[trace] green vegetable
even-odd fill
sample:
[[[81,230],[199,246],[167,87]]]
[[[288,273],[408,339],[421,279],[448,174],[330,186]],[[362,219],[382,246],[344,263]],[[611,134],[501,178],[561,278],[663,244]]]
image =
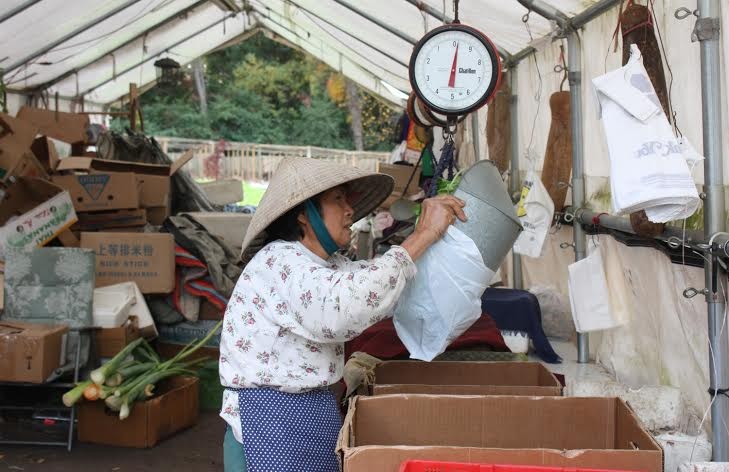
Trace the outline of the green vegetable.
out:
[[[91,372],[90,377],[92,381],[98,385],[103,385],[106,379],[114,374],[132,353],[142,342],[147,342],[142,338],[138,338],[138,339],[129,344],[108,362],[97,369]]]
[[[87,392],[87,400],[104,400],[106,405],[114,411],[118,411],[120,419],[128,418],[136,401],[142,401],[153,395],[156,383],[165,378],[180,375],[196,375],[196,370],[202,363],[207,362],[207,358],[186,360],[207,343],[223,325],[221,320],[204,338],[196,342],[192,341],[171,359],[163,362],[147,341],[142,338],[136,340],[127,346],[113,358],[90,374],[90,379],[79,384],[63,396],[64,405],[70,406],[80,399],[86,388],[94,387]]]

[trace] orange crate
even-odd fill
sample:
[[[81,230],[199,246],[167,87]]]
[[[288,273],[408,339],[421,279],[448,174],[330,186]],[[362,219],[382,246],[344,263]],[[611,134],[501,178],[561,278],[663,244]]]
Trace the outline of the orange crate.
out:
[[[409,460],[402,463],[400,468],[400,472],[629,472],[627,471],[610,471],[606,469],[593,469],[562,467],[550,467],[519,465],[495,465],[464,463],[432,461]]]

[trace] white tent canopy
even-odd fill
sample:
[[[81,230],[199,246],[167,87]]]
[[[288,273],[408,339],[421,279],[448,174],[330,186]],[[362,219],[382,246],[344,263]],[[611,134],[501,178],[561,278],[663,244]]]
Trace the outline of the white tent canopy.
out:
[[[83,97],[86,107],[98,109],[118,101],[128,93],[130,81],[144,87],[155,83],[154,61],[167,55],[184,65],[205,54],[245,38],[258,30],[318,58],[367,90],[400,107],[410,90],[407,66],[414,44],[425,32],[454,18],[453,0],[95,0],[5,0],[0,3],[0,63],[12,113],[30,97],[60,95],[63,107]],[[603,237],[610,258],[621,262],[612,274],[620,292],[629,294],[625,306],[630,322],[624,327],[592,337],[591,350],[621,380],[636,388],[645,385],[673,385],[686,395],[689,411],[700,418],[709,403],[706,307],[703,297],[684,299],[680,293],[689,286],[704,288],[703,270],[673,265],[655,249],[629,248]],[[559,37],[556,25],[523,7],[517,0],[460,0],[459,21],[482,30],[499,47],[506,67],[518,72],[511,91],[518,96],[516,110],[519,165],[521,171],[534,164],[538,171],[543,163],[526,160],[528,148],[543,156],[551,120],[549,96],[559,89],[564,75],[554,70],[566,41]],[[613,49],[620,1],[616,1],[579,29],[582,82],[585,187],[587,204],[595,211],[610,212],[608,155],[590,80],[622,65],[621,48]],[[679,128],[699,152],[703,152],[702,105],[699,43],[690,41],[696,18],[679,20],[673,15],[680,7],[695,8],[695,0],[648,0],[655,8],[654,21],[665,49],[664,65]],[[573,251],[560,248],[560,243],[572,238],[570,228],[550,236],[542,259],[524,259],[524,286],[547,287],[566,295],[566,265],[574,260]],[[729,57],[729,6],[722,0],[721,78],[725,94],[718,99],[725,130],[729,124],[729,105],[726,97]],[[543,0],[570,18],[584,13],[610,0]],[[476,124],[474,153],[478,159],[488,158],[482,130],[485,122],[482,110],[479,119],[463,121],[465,126]],[[729,155],[729,134],[723,132],[720,155]],[[693,176],[699,185],[704,183],[703,165],[698,165]],[[729,165],[724,165],[723,183],[729,183]]]
[[[67,98],[83,96],[87,103],[107,104],[126,94],[131,79],[141,87],[155,79],[152,63],[158,58],[169,55],[183,65],[258,27],[262,27],[321,60],[367,89],[394,103],[402,105],[402,99],[391,92],[392,88],[383,86],[383,82],[405,93],[409,92],[407,66],[413,43],[427,31],[443,23],[443,16],[432,16],[406,0],[357,2],[304,0],[255,0],[218,2],[187,0],[105,0],[91,3],[56,0],[5,0],[0,7],[0,50],[4,53],[0,60],[6,86],[16,92],[46,91]],[[514,54],[528,46],[530,36],[521,21],[526,9],[515,1],[462,1],[459,14],[461,21],[485,31],[505,53]],[[593,1],[558,0],[553,5],[570,16],[585,10]],[[550,23],[537,15],[530,15],[529,26],[534,37],[542,37],[552,30]],[[452,2],[430,1],[422,4],[450,19],[454,16]]]

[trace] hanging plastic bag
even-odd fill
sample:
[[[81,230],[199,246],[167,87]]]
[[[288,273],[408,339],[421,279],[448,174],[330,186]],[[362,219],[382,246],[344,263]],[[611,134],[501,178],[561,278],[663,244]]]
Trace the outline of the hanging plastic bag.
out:
[[[398,336],[410,353],[411,358],[430,361],[446,350],[449,344],[468,329],[481,315],[481,297],[495,273],[487,268],[475,242],[461,231],[451,225],[443,239],[431,246],[416,263],[418,271],[416,276],[403,293],[394,314],[394,323]]]
[[[577,332],[582,333],[613,328],[625,323],[616,317],[611,310],[610,294],[600,248],[596,247],[587,257],[568,266],[568,279],[569,295],[574,323]]]
[[[554,204],[538,174],[533,168],[527,172],[527,177],[522,188],[522,196],[517,208],[517,213],[523,228],[513,247],[515,253],[538,259],[541,255],[545,240],[553,219],[554,211]]]

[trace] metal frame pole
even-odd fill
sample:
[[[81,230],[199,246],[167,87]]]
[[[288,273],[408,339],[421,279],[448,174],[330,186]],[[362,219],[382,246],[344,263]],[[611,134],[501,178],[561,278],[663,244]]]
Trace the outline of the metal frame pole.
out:
[[[53,41],[49,44],[45,45],[40,49],[5,67],[5,74],[50,51],[56,47],[92,27],[110,18],[141,0],[129,0],[124,3],[80,26],[72,31]]]
[[[519,150],[518,127],[518,119],[517,68],[513,67],[509,70],[511,87],[510,106],[510,155],[511,164],[510,175],[510,191],[513,196],[520,193],[521,184],[519,165]],[[520,255],[512,250],[512,286],[516,289],[523,289],[522,259]]]
[[[616,4],[618,0],[603,0],[579,16],[579,24],[573,22],[567,15],[550,5],[540,0],[517,0],[526,8],[550,20],[556,21],[563,33],[567,35],[568,49],[568,78],[570,86],[570,92],[572,143],[572,205],[578,209],[584,205],[585,193],[583,155],[582,86],[581,55],[581,43],[577,29]],[[586,255],[586,238],[583,228],[579,225],[575,225],[573,229],[575,261],[583,260]],[[578,341],[578,363],[589,363],[589,335],[585,333],[577,333]]]
[[[577,208],[583,208],[585,199],[585,193],[583,153],[582,87],[581,54],[581,41],[576,31],[571,31],[567,37],[568,49],[568,78],[570,89],[570,105],[572,140],[572,204]],[[586,258],[586,238],[585,233],[581,225],[574,225],[573,230],[575,261]],[[578,363],[589,363],[589,333],[577,333],[578,346]]]
[[[706,196],[704,202],[704,233],[707,238],[726,229],[725,200],[723,182],[721,105],[723,104],[721,97],[720,16],[720,0],[697,0],[699,15],[694,32],[700,42],[703,142],[703,150],[706,161],[704,165],[704,191]],[[724,295],[726,291],[725,280],[726,274],[722,272],[719,265],[707,262],[705,266],[706,294],[710,351],[710,388],[712,392],[729,387],[729,337],[721,329],[728,329],[724,326],[725,306]],[[723,462],[729,460],[729,434],[726,429],[729,422],[729,397],[718,393],[711,407],[713,460]],[[718,274],[713,272],[712,266],[716,267]]]

